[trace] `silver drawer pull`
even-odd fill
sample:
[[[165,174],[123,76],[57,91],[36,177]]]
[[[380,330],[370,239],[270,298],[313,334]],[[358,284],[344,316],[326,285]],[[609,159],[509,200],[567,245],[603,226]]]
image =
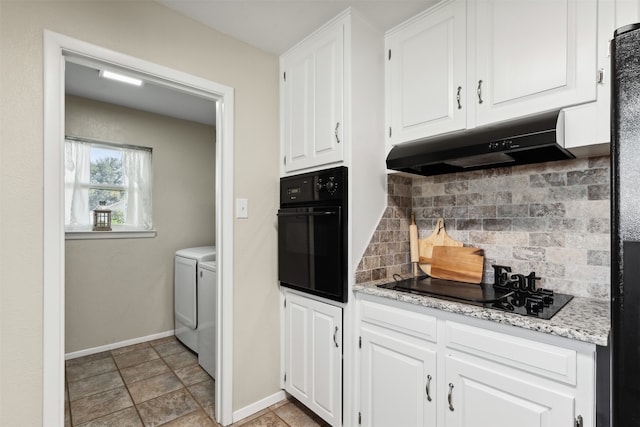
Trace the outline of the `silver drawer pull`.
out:
[[[478,103],[481,104],[483,103],[482,96],[482,91],[481,86],[483,82],[484,81],[480,80],[478,82],[477,93],[478,99]]]
[[[430,395],[430,385],[432,378],[432,376],[431,375],[427,375],[427,383],[425,388],[426,396],[427,394],[427,399],[428,401],[432,401],[432,399]]]
[[[461,109],[461,88],[462,90],[461,86],[458,86],[456,96],[456,98],[458,109]]]
[[[452,383],[449,383],[448,400],[449,410],[453,412],[454,410],[454,408],[452,404],[452,393],[454,386]]]

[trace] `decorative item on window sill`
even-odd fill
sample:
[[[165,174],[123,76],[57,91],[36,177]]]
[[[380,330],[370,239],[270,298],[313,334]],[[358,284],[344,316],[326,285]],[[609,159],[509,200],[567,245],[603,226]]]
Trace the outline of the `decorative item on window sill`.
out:
[[[99,206],[94,209],[93,214],[93,231],[112,231],[111,224],[111,220],[112,210],[105,208],[106,202],[100,200]]]

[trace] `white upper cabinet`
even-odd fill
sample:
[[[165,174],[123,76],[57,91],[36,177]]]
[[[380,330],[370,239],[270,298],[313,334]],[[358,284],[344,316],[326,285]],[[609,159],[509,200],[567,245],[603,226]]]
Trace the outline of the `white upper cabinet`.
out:
[[[435,134],[466,128],[466,107],[463,99],[466,74],[465,42],[466,10],[464,0],[442,2],[429,15],[424,15],[393,32],[386,39],[387,60],[386,65],[386,97],[390,141],[396,143],[416,139],[428,134]]]
[[[479,0],[469,3],[470,17],[475,14],[474,25],[474,36],[469,38],[469,53],[475,57],[473,74],[476,78],[468,83],[475,93],[475,126],[596,100],[597,12],[597,2],[593,0]]]
[[[597,97],[597,66],[598,4],[596,0],[446,0],[386,33],[387,51],[391,51],[386,66],[387,146],[457,130],[498,122],[541,112],[595,101]]]
[[[334,25],[326,28],[307,39],[301,44],[281,57],[281,65],[282,133],[285,171],[289,172],[343,160],[342,128],[343,124],[343,83],[344,67],[343,60],[344,38],[344,24],[339,22]]]

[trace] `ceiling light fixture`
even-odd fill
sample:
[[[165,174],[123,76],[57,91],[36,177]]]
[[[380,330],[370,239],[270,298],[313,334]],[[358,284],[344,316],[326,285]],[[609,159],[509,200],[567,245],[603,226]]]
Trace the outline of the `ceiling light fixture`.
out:
[[[113,72],[108,70],[101,70],[100,75],[101,77],[117,81],[136,86],[142,86],[143,82],[142,80]]]

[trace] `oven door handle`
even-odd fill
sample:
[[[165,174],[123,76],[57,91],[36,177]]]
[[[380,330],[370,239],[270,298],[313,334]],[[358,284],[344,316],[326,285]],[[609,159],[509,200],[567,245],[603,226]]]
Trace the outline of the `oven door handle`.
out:
[[[331,215],[335,215],[339,212],[333,211],[322,211],[320,212],[279,212],[278,211],[277,216],[320,216]]]

